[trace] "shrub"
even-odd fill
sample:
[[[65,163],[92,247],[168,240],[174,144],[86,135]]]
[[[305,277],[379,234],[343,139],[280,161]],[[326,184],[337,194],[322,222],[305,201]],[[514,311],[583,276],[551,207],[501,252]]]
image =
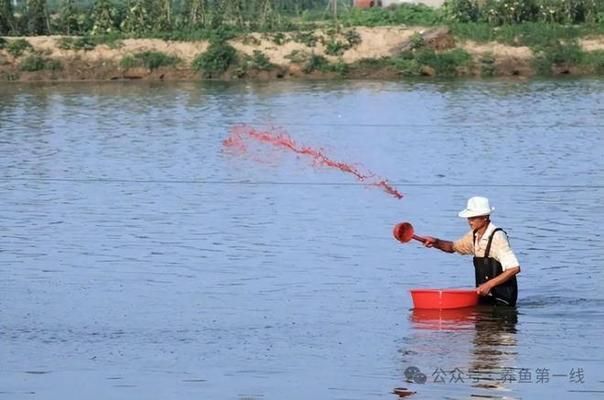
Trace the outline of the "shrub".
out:
[[[58,60],[54,60],[43,56],[38,54],[33,54],[26,57],[20,62],[19,67],[20,70],[30,72],[45,70],[49,70],[54,71],[62,69],[62,64]]]
[[[6,39],[5,39],[2,37],[0,37],[0,49],[4,49],[7,43]]]
[[[317,36],[315,35],[311,32],[299,32],[293,35],[293,40],[296,42],[302,43],[308,47],[315,47],[316,44],[318,40]]]
[[[278,32],[273,35],[272,35],[271,39],[274,43],[278,45],[282,45],[286,43],[288,40],[284,33],[280,32]]]
[[[591,23],[597,22],[598,16],[598,1],[594,0],[559,0],[555,1],[549,0],[536,0],[535,10],[536,16],[535,20],[550,23],[554,23],[569,24],[586,22]]]
[[[15,39],[17,40],[12,40],[8,42],[6,48],[9,54],[16,58],[19,57],[25,53],[25,51],[30,51],[34,49],[29,42],[25,39]]]
[[[468,65],[471,60],[471,55],[462,49],[454,49],[446,52],[438,53],[427,47],[415,52],[407,52],[401,55],[401,59],[413,60],[414,59],[422,66],[428,66],[434,69],[437,75],[442,76],[454,76],[458,72],[458,68]]]
[[[57,43],[59,48],[66,50],[84,50],[86,51],[94,49],[96,47],[96,43],[92,39],[91,37],[76,37],[78,38],[70,37],[63,37],[58,39]]]
[[[382,57],[380,58],[363,58],[355,62],[353,65],[355,68],[368,69],[375,69],[384,68],[394,64],[393,60],[389,57]]]
[[[216,41],[211,43],[207,51],[197,56],[193,62],[193,68],[198,71],[202,71],[205,77],[212,77],[223,73],[232,65],[237,64],[237,53],[235,49],[226,42]]]
[[[421,70],[422,66],[416,59],[412,58],[407,58],[401,57],[403,58],[396,58],[393,63],[398,72],[403,76],[417,76],[421,75]]]
[[[584,63],[588,65],[592,68],[594,72],[600,74],[604,74],[604,51],[601,50],[585,53],[584,58]]]
[[[480,17],[480,10],[478,4],[475,0],[448,0],[443,4],[443,9],[448,20],[463,23],[474,22],[478,21]]]
[[[335,72],[338,76],[343,77],[347,75],[349,71],[349,67],[346,63],[341,60],[338,60],[337,62],[328,66],[328,70],[332,72]]]
[[[261,41],[254,36],[252,35],[245,35],[243,38],[242,43],[246,45],[252,45],[257,46],[261,44]]]
[[[394,7],[389,7],[392,9],[394,22],[398,24],[417,25],[434,25],[442,22],[443,18],[440,10],[422,4],[404,3]]]
[[[422,49],[425,45],[425,41],[423,37],[420,33],[416,32],[411,36],[410,41],[410,48],[413,50]]]
[[[344,51],[348,49],[348,47],[345,43],[335,39],[332,39],[326,43],[325,49],[325,53],[329,55],[337,56],[341,55],[345,52]]]
[[[557,42],[549,46],[541,48],[537,53],[534,61],[537,72],[541,74],[548,75],[552,73],[552,67],[568,67],[583,64],[586,59],[586,54],[580,47],[576,41],[565,43],[558,41]]]
[[[490,53],[482,56],[481,57],[479,61],[480,65],[480,75],[483,77],[493,77],[495,74],[495,60],[494,56]]]
[[[341,56],[344,52],[361,43],[362,41],[360,34],[355,30],[350,30],[344,33],[344,41],[337,39],[337,33],[333,30],[328,30],[327,33],[330,39],[326,43],[324,39],[323,40],[325,47],[325,53],[329,55],[336,56]]]
[[[324,57],[320,55],[317,55],[313,53],[310,57],[305,64],[303,68],[303,72],[308,73],[315,71],[324,71],[328,70],[329,66],[329,61]]]
[[[352,8],[348,13],[344,13],[341,17],[341,21],[348,26],[374,26],[398,24],[430,26],[442,22],[442,16],[439,10],[420,4],[402,4],[397,6],[391,6],[387,8],[376,7],[364,10],[357,8]]]
[[[20,75],[17,73],[5,71],[1,71],[0,74],[0,80],[9,81],[16,81],[19,79]]]
[[[496,26],[529,22],[542,22],[550,24],[560,24],[597,23],[600,18],[598,14],[603,11],[597,7],[603,3],[599,0],[447,0],[443,9],[448,20],[455,22],[473,22],[484,21]]]
[[[483,9],[484,18],[489,22],[495,25],[510,24],[514,24],[534,20],[535,12],[535,5],[533,1],[529,0],[488,0]]]
[[[354,7],[349,13],[342,17],[342,20],[347,24],[353,26],[370,26],[390,25],[395,22],[393,20],[392,13],[383,8],[376,7],[365,10],[362,10]]]
[[[309,60],[310,56],[309,52],[298,50],[294,50],[284,57],[284,58],[289,60],[293,63],[297,64],[301,64]]]
[[[252,56],[245,56],[244,60],[245,62],[246,68],[261,70],[267,71],[273,69],[275,65],[271,63],[269,58],[261,51],[255,49]]]
[[[96,45],[100,45],[103,44],[108,46],[109,48],[114,49],[121,48],[123,45],[122,39],[122,35],[114,32],[115,33],[110,33],[102,35],[95,35],[87,38],[90,40]]]
[[[344,34],[345,39],[347,43],[347,47],[348,49],[352,48],[356,46],[362,42],[362,39],[360,35],[356,30],[352,29],[353,30],[346,31]]]
[[[175,56],[168,55],[164,53],[155,51],[146,51],[144,52],[136,53],[132,55],[128,55],[121,59],[120,65],[124,68],[144,67],[150,70],[154,70],[163,66],[170,66],[178,64],[181,60]]]

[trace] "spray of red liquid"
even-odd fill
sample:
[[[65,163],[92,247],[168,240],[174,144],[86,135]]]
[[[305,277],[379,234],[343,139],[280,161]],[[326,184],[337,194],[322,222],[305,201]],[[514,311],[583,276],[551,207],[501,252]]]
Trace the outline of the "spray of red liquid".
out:
[[[284,132],[276,133],[265,131],[260,131],[244,125],[232,127],[229,137],[222,142],[226,146],[243,154],[247,149],[247,142],[253,140],[261,143],[268,144],[280,149],[291,151],[295,153],[312,159],[315,165],[325,166],[330,168],[334,168],[346,173],[353,175],[357,180],[367,185],[380,188],[400,200],[404,196],[386,180],[377,178],[369,171],[363,172],[354,166],[343,162],[335,161],[326,156],[323,151],[299,145],[290,137]]]

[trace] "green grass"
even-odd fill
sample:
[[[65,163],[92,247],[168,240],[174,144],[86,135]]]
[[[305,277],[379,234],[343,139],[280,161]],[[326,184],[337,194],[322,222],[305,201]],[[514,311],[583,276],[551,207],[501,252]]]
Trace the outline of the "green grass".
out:
[[[84,51],[93,50],[96,46],[96,42],[89,35],[84,37],[62,37],[57,40],[57,44],[60,49],[67,50],[86,50]]]
[[[309,58],[304,65],[302,69],[304,73],[310,73],[314,71],[329,72],[329,67],[330,65],[328,60],[323,56],[312,53]]]
[[[348,48],[347,44],[339,40],[332,38],[332,39],[328,41],[325,45],[325,52],[327,55],[338,56],[343,54]]]
[[[426,48],[416,51],[414,58],[421,66],[428,66],[434,69],[437,76],[454,76],[458,74],[458,69],[468,65],[471,60],[471,55],[462,49],[454,49],[449,51],[438,53],[432,49]]]
[[[253,70],[260,71],[269,71],[273,69],[275,65],[271,63],[269,58],[261,51],[257,50],[254,50],[252,55],[243,55],[238,61],[235,66],[236,66],[233,72],[238,78],[242,78],[246,76],[248,72]]]
[[[479,58],[480,72],[481,77],[491,77],[495,76],[496,71],[495,66],[495,57],[491,54],[485,54]]]
[[[122,68],[144,67],[150,70],[154,70],[166,66],[174,66],[181,62],[179,58],[175,56],[168,55],[164,53],[156,51],[146,51],[125,56],[121,61],[120,64]]]
[[[33,54],[27,56],[23,58],[19,64],[19,70],[27,72],[32,72],[45,70],[56,71],[62,69],[62,65],[60,61],[51,59],[38,54]]]
[[[272,69],[276,66],[271,63],[269,58],[263,52],[258,50],[254,50],[252,56],[246,56],[245,59],[247,68],[252,69],[267,71]]]
[[[590,66],[593,72],[599,74],[604,74],[604,50],[598,50],[600,51],[586,52],[584,55],[583,60],[584,64]]]
[[[576,41],[571,41],[567,43],[560,43],[547,47],[542,48],[536,55],[534,62],[534,66],[538,74],[543,75],[550,75],[554,72],[554,68],[564,68],[577,67],[596,74],[604,74],[604,51],[599,51],[587,52],[583,50]]]
[[[96,45],[105,45],[112,49],[117,49],[123,47],[123,39],[129,38],[128,36],[117,32],[113,33],[100,35],[86,36],[87,40],[88,40]]]
[[[294,34],[293,35],[293,40],[296,42],[301,43],[311,48],[316,46],[318,39],[316,35],[312,32],[298,32]]]
[[[414,58],[404,58],[400,57],[402,58],[397,58],[393,59],[393,65],[398,72],[403,76],[412,77],[421,75],[422,68],[422,64],[418,60]]]
[[[452,34],[456,37],[463,40],[472,40],[478,42],[487,42],[496,40],[496,32],[495,28],[485,23],[452,23],[448,25]]]
[[[284,58],[295,64],[302,64],[307,61],[310,57],[310,53],[306,51],[296,49],[284,56]]]
[[[445,22],[441,10],[435,9],[419,4],[401,4],[400,6],[388,8],[382,8],[378,7],[364,10],[356,8],[353,8],[339,17],[340,22],[347,26],[371,26],[398,25],[404,24],[414,26],[430,26]]]
[[[279,32],[268,35],[267,34],[268,39],[272,41],[274,43],[280,46],[288,42],[289,40],[287,36],[282,32]]]
[[[385,68],[389,66],[393,65],[393,59],[389,57],[384,57],[380,58],[364,58],[357,61],[353,64],[354,67],[360,69],[376,69]]]
[[[20,77],[19,73],[13,72],[3,71],[1,72],[0,73],[0,81],[18,81]]]
[[[347,43],[347,45],[349,49],[354,47],[362,43],[362,39],[360,34],[354,29],[352,29],[344,32],[344,37]]]
[[[25,39],[18,39],[14,40],[10,40],[6,46],[6,51],[14,57],[17,58],[24,54],[27,51],[33,50],[33,48],[29,42]]]
[[[508,45],[521,46],[527,46],[533,48],[539,46],[546,46],[560,40],[571,40],[590,35],[600,35],[604,34],[604,24],[594,25],[567,25],[551,24],[535,22],[528,22],[514,25],[492,26],[486,23],[457,23],[449,25],[452,33],[457,38],[479,42],[497,41]]]

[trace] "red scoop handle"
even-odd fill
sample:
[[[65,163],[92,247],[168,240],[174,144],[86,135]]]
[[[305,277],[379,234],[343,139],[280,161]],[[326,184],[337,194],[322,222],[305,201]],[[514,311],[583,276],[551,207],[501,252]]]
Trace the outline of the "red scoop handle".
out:
[[[412,237],[412,239],[416,240],[420,242],[424,243],[428,240],[426,239],[425,238],[414,234]]]

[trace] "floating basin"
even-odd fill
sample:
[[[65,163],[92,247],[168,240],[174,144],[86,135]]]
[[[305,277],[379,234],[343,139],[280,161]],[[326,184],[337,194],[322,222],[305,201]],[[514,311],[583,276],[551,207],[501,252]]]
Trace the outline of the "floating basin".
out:
[[[452,309],[477,306],[479,297],[475,289],[431,289],[411,289],[410,291],[415,309]]]

